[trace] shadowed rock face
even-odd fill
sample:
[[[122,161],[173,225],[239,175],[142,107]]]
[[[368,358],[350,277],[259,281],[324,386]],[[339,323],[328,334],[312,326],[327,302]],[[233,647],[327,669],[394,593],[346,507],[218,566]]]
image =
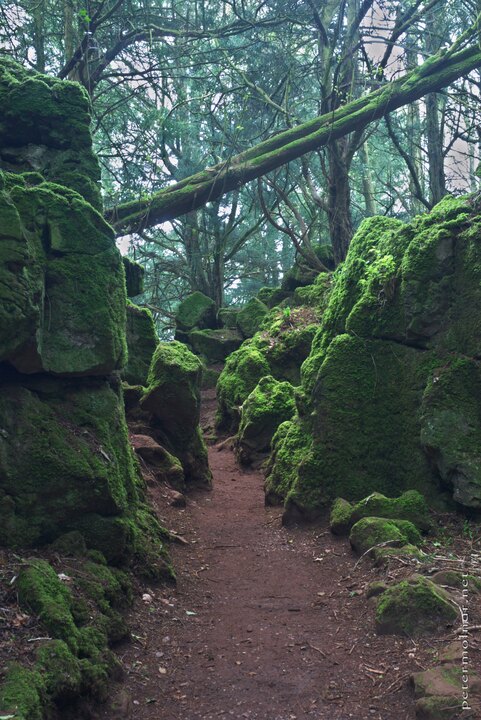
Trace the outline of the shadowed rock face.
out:
[[[298,405],[298,416],[276,441],[267,484],[269,494],[282,497],[293,511],[315,516],[338,495],[354,501],[376,490],[392,497],[408,489],[419,489],[436,503],[446,491],[460,506],[481,509],[481,325],[481,216],[471,200],[447,198],[429,214],[415,219],[409,226],[387,218],[372,218],[364,222],[353,240],[346,262],[335,272],[333,289],[309,356],[302,368],[303,389],[308,401]],[[294,438],[299,437],[305,450],[296,466],[290,460]]]

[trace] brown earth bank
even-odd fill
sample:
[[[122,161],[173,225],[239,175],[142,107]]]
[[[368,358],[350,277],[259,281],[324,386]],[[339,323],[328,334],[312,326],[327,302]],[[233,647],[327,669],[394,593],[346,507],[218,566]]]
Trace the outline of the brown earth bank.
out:
[[[125,676],[111,705],[100,714],[103,720],[130,717],[140,720],[211,720],[230,717],[263,720],[300,720],[307,718],[342,720],[410,720],[415,717],[413,693],[409,681],[411,673],[434,666],[439,651],[455,638],[455,629],[440,628],[440,635],[421,640],[376,635],[374,628],[374,605],[363,594],[369,581],[386,578],[386,570],[375,569],[367,559],[358,562],[346,538],[333,537],[325,525],[282,528],[279,508],[264,508],[263,477],[259,471],[239,469],[228,443],[219,443],[208,450],[214,478],[213,491],[190,494],[186,509],[166,507],[165,488],[151,487],[152,499],[163,522],[188,542],[173,545],[172,556],[178,579],[176,588],[140,586],[131,619],[132,642],[118,649]],[[210,430],[215,402],[212,391],[204,394],[203,427]],[[391,572],[397,579],[413,571],[404,557]],[[481,667],[478,642],[472,639],[472,663]]]

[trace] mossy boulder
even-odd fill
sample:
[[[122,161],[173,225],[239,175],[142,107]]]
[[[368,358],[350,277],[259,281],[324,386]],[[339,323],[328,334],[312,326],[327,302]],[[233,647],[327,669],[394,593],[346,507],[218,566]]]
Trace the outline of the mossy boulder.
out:
[[[240,308],[230,307],[226,307],[219,309],[217,317],[219,326],[223,328],[227,328],[235,330],[237,329],[237,316],[239,312]]]
[[[263,354],[253,346],[251,342],[247,341],[236,351],[228,357],[224,368],[218,380],[217,389],[218,408],[216,419],[217,427],[222,430],[229,430],[236,429],[240,419],[240,408],[246,398],[254,389],[262,377],[270,374],[270,368]]]
[[[127,334],[128,362],[122,372],[122,378],[131,386],[139,385],[146,386],[151,361],[159,340],[151,312],[146,308],[142,308],[127,302]]]
[[[148,386],[140,404],[143,409],[151,414],[154,438],[182,461],[186,482],[209,486],[211,479],[211,474],[208,467],[207,452],[199,427],[200,411],[200,389],[202,377],[202,362],[181,341],[159,343],[153,357],[148,378]]]
[[[236,441],[236,454],[241,463],[249,464],[266,456],[270,448],[272,437],[280,424],[291,419],[295,412],[294,389],[290,383],[277,381],[271,375],[262,378],[258,384],[242,405],[240,426]]]
[[[269,287],[261,288],[257,294],[257,299],[263,303],[269,308],[272,308],[280,304],[292,295],[287,291],[283,290],[279,287],[273,288]]]
[[[13,172],[39,174],[46,180],[75,190],[96,208],[101,209],[100,180],[100,170],[98,161],[93,152],[90,130],[90,103],[87,91],[79,84],[53,78],[27,69],[5,56],[0,61],[0,101],[2,108],[2,121],[0,129],[0,168]]]
[[[376,629],[379,634],[406,634],[410,636],[415,636],[437,631],[455,623],[458,611],[445,592],[429,580],[421,576],[414,576],[410,579],[402,581],[392,586],[381,595],[376,611]]]
[[[106,375],[122,367],[126,359],[125,321],[126,317],[124,272],[120,255],[115,245],[113,232],[99,213],[78,194],[61,186],[44,183],[31,187],[20,176],[0,175],[0,216],[2,220],[0,235],[0,361],[8,362],[22,373],[50,372],[59,375]]]
[[[222,430],[237,430],[240,419],[240,407],[244,402],[262,377],[269,375],[280,381],[287,381],[294,385],[300,383],[300,369],[303,361],[307,358],[316,329],[312,314],[305,314],[302,308],[295,308],[287,314],[281,310],[275,309],[265,318],[264,329],[256,333],[254,337],[246,340],[238,350],[228,357],[217,386],[218,400],[217,427]]]
[[[429,531],[432,525],[429,514],[429,510],[425,499],[418,491],[410,490],[395,498],[389,498],[377,492],[373,493],[366,498],[354,504],[340,498],[336,499],[331,510],[330,529],[335,534],[347,534],[354,523],[364,517],[374,516],[393,519],[408,520],[414,524],[417,528],[425,532]]]
[[[237,330],[225,328],[218,329],[193,330],[188,335],[189,344],[195,352],[203,357],[208,364],[223,362],[229,355],[239,348],[243,341],[242,337]]]
[[[252,338],[260,328],[264,319],[268,313],[268,307],[257,298],[252,298],[239,312],[237,315],[237,325],[244,338]]]
[[[74,701],[79,697],[82,680],[82,675],[79,662],[66,643],[62,640],[53,640],[44,644],[37,652],[37,663],[42,672],[47,695],[55,699],[56,704],[62,705]]]
[[[127,297],[129,298],[138,296],[144,292],[144,282],[145,270],[143,266],[124,255],[122,258],[125,273]]]
[[[216,328],[216,309],[214,301],[199,291],[196,291],[183,300],[178,307],[175,316],[175,320],[177,329],[184,332],[188,332],[195,328],[203,329]]]
[[[420,545],[422,541],[421,535],[417,529],[410,521],[404,520],[387,519],[376,517],[364,517],[353,525],[349,538],[351,545],[356,552],[363,554],[368,551],[377,546],[384,545],[388,545],[400,547],[406,544]]]
[[[476,509],[480,507],[479,447],[475,439],[481,431],[481,407],[479,403],[479,318],[481,314],[481,252],[479,242],[481,220],[477,206],[468,199],[445,198],[431,213],[416,219],[408,225],[385,218],[371,218],[362,224],[351,244],[345,263],[333,275],[333,286],[309,355],[302,367],[305,429],[312,437],[312,462],[286,473],[292,478],[288,501],[310,516],[340,495],[349,501],[357,501],[375,490],[389,497],[414,488],[430,499],[430,504],[442,509],[447,489],[459,505]]]
[[[416,719],[421,720],[454,720],[459,717],[476,718],[481,705],[481,680],[471,669],[468,675],[463,672],[462,657],[454,664],[435,667],[422,672],[414,673],[411,678],[416,701]]]

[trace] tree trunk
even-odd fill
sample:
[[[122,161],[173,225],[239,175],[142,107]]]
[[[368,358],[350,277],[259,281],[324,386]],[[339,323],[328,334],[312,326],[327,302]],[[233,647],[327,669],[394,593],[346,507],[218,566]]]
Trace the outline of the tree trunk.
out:
[[[328,217],[330,236],[335,264],[337,265],[345,259],[353,232],[350,203],[349,169],[345,159],[346,155],[345,146],[347,138],[328,144],[329,176],[328,209]]]
[[[446,194],[446,181],[444,169],[443,138],[443,132],[439,120],[438,95],[435,93],[429,93],[426,97],[425,101],[426,105],[426,131],[429,172],[430,202],[433,205],[437,204]]]
[[[355,130],[359,130],[389,113],[432,92],[438,91],[481,65],[481,48],[475,46],[456,53],[445,51],[431,58],[415,70],[392,82],[387,83],[374,91],[341,107],[337,110],[283,132],[224,162],[200,172],[166,188],[150,197],[125,203],[107,211],[106,218],[120,235],[150,227],[192,211],[253,180],[307,153],[342,137]]]
[[[362,165],[362,192],[364,199],[366,217],[371,217],[377,214],[376,211],[376,205],[375,192],[372,178],[367,140],[361,146],[359,153]]]

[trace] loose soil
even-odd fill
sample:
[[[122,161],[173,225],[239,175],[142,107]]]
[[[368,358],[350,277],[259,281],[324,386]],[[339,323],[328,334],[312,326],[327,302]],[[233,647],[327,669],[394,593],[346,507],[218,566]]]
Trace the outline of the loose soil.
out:
[[[208,451],[214,478],[213,491],[189,495],[187,509],[167,508],[163,488],[151,487],[152,500],[164,524],[189,542],[172,546],[172,556],[178,579],[176,588],[140,587],[131,622],[133,642],[120,649],[119,656],[125,671],[125,681],[112,707],[101,715],[106,720],[132,716],[139,720],[210,720],[233,717],[254,720],[301,720],[305,719],[348,720],[414,720],[414,699],[409,683],[410,673],[434,666],[437,652],[453,638],[453,630],[441,629],[442,636],[418,643],[410,639],[374,634],[374,605],[363,594],[368,582],[385,578],[386,571],[375,569],[367,558],[358,563],[346,538],[333,537],[325,525],[282,528],[279,508],[264,508],[263,477],[259,471],[239,469],[229,444],[221,443]],[[209,432],[216,400],[211,391],[204,397],[203,426]],[[398,576],[412,572],[405,558],[391,574]]]

